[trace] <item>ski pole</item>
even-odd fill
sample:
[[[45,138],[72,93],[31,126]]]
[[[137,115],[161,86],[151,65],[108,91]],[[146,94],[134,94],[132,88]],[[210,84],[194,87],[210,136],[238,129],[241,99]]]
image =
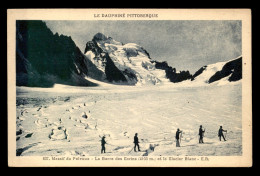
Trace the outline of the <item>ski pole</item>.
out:
[[[133,147],[128,154],[130,154],[130,152],[135,148]]]
[[[181,131],[180,140],[180,145],[181,143],[182,133]]]

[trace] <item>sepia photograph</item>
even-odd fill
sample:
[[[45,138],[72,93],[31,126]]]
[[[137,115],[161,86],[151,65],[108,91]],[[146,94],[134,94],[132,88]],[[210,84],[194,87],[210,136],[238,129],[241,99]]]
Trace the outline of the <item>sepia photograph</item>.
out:
[[[13,45],[8,45],[8,88],[9,92],[8,117],[8,131],[9,166],[118,166],[177,167],[230,166],[240,167],[252,165],[251,63],[251,21],[250,10],[228,9],[205,10],[201,9],[142,9],[72,9],[56,10],[52,9],[22,10],[13,9],[8,11],[8,42]]]

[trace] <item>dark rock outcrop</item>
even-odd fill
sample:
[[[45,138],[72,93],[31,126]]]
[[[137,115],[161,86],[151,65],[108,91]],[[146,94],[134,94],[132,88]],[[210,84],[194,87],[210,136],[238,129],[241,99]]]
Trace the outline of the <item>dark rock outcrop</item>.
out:
[[[188,72],[190,71],[180,71],[180,73],[176,73],[176,69],[171,67],[172,66],[169,66],[167,62],[163,61],[165,62],[152,61],[152,63],[155,63],[155,67],[158,69],[160,69],[165,70],[166,76],[171,82],[175,83],[190,79],[192,78],[192,75]]]
[[[242,56],[234,60],[228,62],[223,66],[222,70],[217,72],[209,79],[209,83],[211,83],[219,80],[230,75],[231,75],[228,80],[231,82],[232,81],[237,81],[241,79],[242,79]]]
[[[88,69],[85,62],[84,56],[79,49],[75,44],[71,38],[63,35],[58,35],[56,32],[55,36],[43,21],[32,21],[18,20],[16,23],[16,83],[17,86],[42,87],[52,87],[56,83],[81,86],[91,86],[96,85],[84,79],[84,75],[88,75]]]
[[[122,81],[125,82],[127,81],[125,77],[122,73],[114,64],[114,63],[109,56],[106,52],[104,57],[106,60],[105,72],[107,77],[107,80],[111,82],[114,81],[118,82]]]
[[[86,53],[87,51],[91,51],[96,55],[94,56],[98,56],[103,52],[101,48],[99,47],[98,46],[95,40],[91,41],[90,41],[86,43],[86,45],[84,53]]]
[[[194,75],[192,75],[191,81],[192,81],[204,71],[207,67],[208,66],[204,66],[202,67],[197,71],[196,71]]]

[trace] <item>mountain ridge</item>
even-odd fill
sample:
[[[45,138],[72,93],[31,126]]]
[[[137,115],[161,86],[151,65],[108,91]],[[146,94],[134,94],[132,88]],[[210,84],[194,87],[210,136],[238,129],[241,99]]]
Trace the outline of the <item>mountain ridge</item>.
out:
[[[105,76],[109,77],[108,72],[106,72],[107,68],[112,68],[107,66],[107,63],[114,62],[113,66],[115,66],[114,70],[120,78],[116,80],[112,79],[108,79],[109,82],[118,81],[124,82],[131,85],[143,85],[150,84],[154,85],[159,84],[163,82],[180,82],[191,78],[191,74],[187,71],[181,71],[180,73],[176,73],[176,69],[171,67],[165,62],[160,62],[152,59],[147,51],[142,47],[134,43],[130,43],[124,44],[115,40],[111,37],[106,36],[101,33],[97,33],[92,40],[87,42],[84,53],[90,61],[96,65],[99,69],[103,71]]]
[[[105,35],[101,33],[94,35],[92,40],[87,42],[84,53],[81,52],[70,36],[55,34],[48,28],[44,22],[36,20],[29,21],[21,20],[17,20],[16,25],[16,86],[41,87],[51,87],[55,84],[64,84],[76,86],[97,86],[97,84],[88,80],[88,77],[100,81],[114,84],[133,85],[157,85],[167,83],[176,83],[188,80],[192,83],[205,83],[209,84],[228,77],[228,82],[237,81],[242,79],[242,56],[229,61],[209,65],[201,67],[193,76],[189,71],[181,71],[177,72],[176,68],[170,67],[166,61],[158,61],[150,57],[150,54],[140,45],[133,43],[128,43],[124,44],[115,40],[111,37]]]
[[[232,59],[228,61],[215,63],[216,64],[211,64],[201,67],[192,77],[191,81],[198,82],[204,82],[209,84],[220,80],[224,78],[228,77],[228,81],[231,82],[237,81],[241,79],[242,79],[242,56],[239,56],[238,58]]]
[[[36,20],[18,20],[16,23],[16,86],[43,87],[52,87],[56,83],[72,85],[83,86],[94,86],[96,85],[83,78],[88,74],[88,69],[86,65],[84,56],[74,42],[71,37],[57,34],[59,33],[53,34],[52,32],[46,25],[44,22]]]

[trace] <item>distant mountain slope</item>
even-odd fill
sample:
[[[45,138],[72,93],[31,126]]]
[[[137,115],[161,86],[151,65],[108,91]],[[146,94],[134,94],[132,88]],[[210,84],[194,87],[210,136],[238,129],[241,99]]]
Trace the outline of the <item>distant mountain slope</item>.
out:
[[[176,69],[170,68],[166,62],[160,62],[151,60],[149,53],[145,49],[138,45],[134,43],[130,43],[124,44],[120,42],[116,41],[112,38],[100,33],[97,33],[92,40],[86,43],[85,54],[88,60],[97,66],[98,69],[104,73],[104,79],[110,82],[119,82],[124,84],[139,85],[153,85],[160,84],[164,82],[179,82],[191,78],[190,72],[184,72],[176,73]]]
[[[57,83],[72,85],[85,86],[91,86],[96,85],[84,79],[84,76],[88,74],[89,71],[86,63],[84,53],[83,55],[71,38],[63,35],[58,35],[56,32],[55,36],[43,21],[24,21],[20,20],[16,22],[16,85],[19,86],[42,87],[50,87]]]
[[[166,78],[168,78],[171,82],[175,83],[179,82],[189,79],[193,78],[192,77],[192,75],[188,72],[190,71],[181,71],[178,73],[177,73],[175,68],[172,68],[172,67],[168,65],[168,63],[164,61],[165,62],[152,61],[150,62],[155,63],[155,67],[158,69],[160,69],[164,70],[166,74]]]
[[[226,62],[221,62],[201,67],[192,77],[191,81],[195,82],[200,83],[198,82],[205,83],[212,83],[216,81],[218,81],[226,77],[229,82],[236,81],[242,79],[242,56],[239,57],[234,59]]]
[[[216,72],[209,80],[209,83],[211,83],[219,80],[225,77],[229,76],[228,80],[231,82],[232,81],[236,81],[242,79],[242,56],[230,61],[225,64],[220,71]]]

